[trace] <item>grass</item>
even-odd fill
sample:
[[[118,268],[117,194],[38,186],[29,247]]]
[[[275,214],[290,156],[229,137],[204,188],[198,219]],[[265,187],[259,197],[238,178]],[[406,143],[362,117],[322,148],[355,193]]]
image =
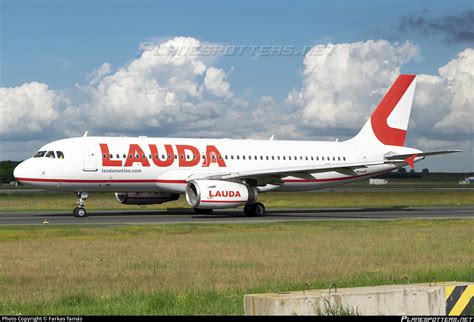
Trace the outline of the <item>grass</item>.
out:
[[[474,282],[474,252],[471,246],[474,229],[474,220],[434,220],[338,222],[295,222],[260,224],[238,224],[232,225],[200,224],[105,226],[22,226],[0,227],[0,315],[22,315],[129,314],[243,314],[243,294],[325,288],[334,282],[340,287],[427,282],[433,277],[438,281],[461,280]]]
[[[404,191],[354,192],[350,191],[344,192],[281,192],[263,193],[259,195],[259,201],[263,202],[267,208],[310,208],[355,207],[387,207],[410,206],[474,206],[474,190],[467,191],[445,191],[441,193],[437,191]],[[60,193],[42,192],[34,193],[0,194],[0,211],[66,210],[70,211],[75,205],[75,196],[71,193]],[[97,210],[156,209],[179,208],[190,208],[182,195],[179,200],[159,205],[138,206],[134,205],[123,205],[118,202],[112,193],[90,193],[86,205],[88,210],[92,211]]]

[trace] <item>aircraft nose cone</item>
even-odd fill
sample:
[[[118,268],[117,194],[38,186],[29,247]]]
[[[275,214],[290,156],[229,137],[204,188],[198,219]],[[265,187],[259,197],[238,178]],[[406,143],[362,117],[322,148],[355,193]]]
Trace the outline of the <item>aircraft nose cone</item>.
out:
[[[15,167],[15,168],[13,172],[13,175],[17,181],[21,182],[22,180],[20,179],[27,177],[25,176],[26,168],[25,163],[24,161]]]

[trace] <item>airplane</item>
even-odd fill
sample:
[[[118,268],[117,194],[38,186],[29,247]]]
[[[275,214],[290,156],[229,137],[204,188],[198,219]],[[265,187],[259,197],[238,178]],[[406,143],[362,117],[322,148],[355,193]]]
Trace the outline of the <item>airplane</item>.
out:
[[[30,158],[24,161],[15,168],[14,175],[18,182],[46,189],[76,193],[77,205],[72,212],[75,217],[86,217],[85,203],[89,192],[107,191],[114,192],[119,203],[136,205],[157,204],[176,200],[184,193],[187,203],[199,214],[208,214],[217,209],[244,207],[244,215],[254,217],[266,215],[265,205],[257,201],[259,193],[274,191],[300,191],[321,189],[365,179],[406,166],[414,167],[414,163],[430,156],[462,151],[455,150],[427,152],[404,146],[416,83],[416,75],[401,74],[395,81],[358,134],[347,141],[325,142],[317,141],[273,140],[231,139],[156,138],[146,137],[95,137],[87,135],[55,141],[44,145]]]

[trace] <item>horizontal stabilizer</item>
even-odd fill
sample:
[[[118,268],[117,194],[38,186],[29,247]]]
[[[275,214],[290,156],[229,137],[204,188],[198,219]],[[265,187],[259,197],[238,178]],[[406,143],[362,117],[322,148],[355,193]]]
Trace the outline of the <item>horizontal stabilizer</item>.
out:
[[[441,151],[425,152],[413,154],[398,154],[386,156],[385,157],[386,160],[405,160],[416,155],[416,157],[422,157],[438,155],[445,154],[462,152],[462,150],[448,150],[444,151]]]

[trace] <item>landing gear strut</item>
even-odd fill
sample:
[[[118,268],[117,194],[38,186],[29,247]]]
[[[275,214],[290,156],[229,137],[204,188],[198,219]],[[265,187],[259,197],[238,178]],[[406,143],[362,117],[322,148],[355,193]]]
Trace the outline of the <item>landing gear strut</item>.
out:
[[[77,217],[85,217],[86,215],[86,211],[84,207],[86,199],[87,199],[88,195],[86,192],[78,192],[77,195],[77,203],[78,207],[74,208],[73,213],[74,216]]]
[[[248,204],[244,206],[244,212],[246,216],[251,217],[262,217],[266,215],[265,206],[261,203],[251,203],[253,204]]]

